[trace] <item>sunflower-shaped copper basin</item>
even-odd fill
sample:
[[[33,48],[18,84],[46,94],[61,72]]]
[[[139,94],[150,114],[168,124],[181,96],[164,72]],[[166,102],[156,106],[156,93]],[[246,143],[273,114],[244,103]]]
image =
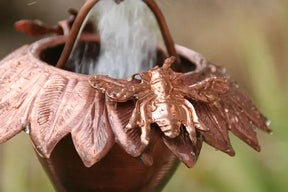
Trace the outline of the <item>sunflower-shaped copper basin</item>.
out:
[[[25,45],[12,53],[0,62],[0,143],[5,142],[20,132],[24,130],[29,134],[36,151],[40,156],[40,160],[46,169],[58,191],[148,191],[159,190],[169,177],[170,173],[176,166],[179,159],[189,167],[194,165],[199,155],[203,141],[232,156],[235,154],[231,146],[228,134],[229,130],[259,152],[260,149],[253,126],[269,132],[266,118],[258,111],[249,98],[242,93],[238,85],[229,79],[224,68],[216,66],[210,63],[198,53],[180,46],[176,46],[177,52],[181,59],[180,71],[176,73],[169,67],[173,62],[173,58],[167,59],[162,67],[166,54],[159,50],[156,67],[147,72],[139,73],[139,79],[134,76],[129,80],[115,79],[105,76],[90,76],[83,74],[74,73],[72,68],[61,69],[54,67],[58,59],[66,39],[63,35],[41,40],[30,45]],[[80,42],[89,44],[94,48],[89,57],[96,59],[99,49],[99,38],[94,35],[83,35]]]

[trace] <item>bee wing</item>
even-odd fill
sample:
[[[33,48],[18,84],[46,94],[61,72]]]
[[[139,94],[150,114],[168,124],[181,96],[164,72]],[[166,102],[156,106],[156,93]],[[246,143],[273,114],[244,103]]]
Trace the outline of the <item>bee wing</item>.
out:
[[[130,81],[123,79],[118,79],[112,78],[108,76],[102,75],[93,75],[95,76],[90,77],[89,82],[91,86],[103,92],[110,98],[113,100],[120,102],[125,102],[131,98],[135,94],[135,90],[138,84],[138,89],[140,81],[135,79]]]
[[[209,144],[220,150],[234,156],[234,152],[231,146],[228,134],[228,130],[259,152],[260,149],[254,129],[254,126],[268,132],[270,131],[267,126],[267,120],[255,106],[249,98],[240,90],[238,85],[230,80],[228,76],[225,72],[225,69],[211,64],[199,72],[188,74],[190,73],[185,74],[177,79],[175,81],[176,90],[179,90],[182,95],[188,97],[190,101],[193,105],[200,120],[202,122],[209,128],[209,131],[203,132],[204,140]]]
[[[186,73],[177,77],[175,81],[174,82],[174,88],[181,93],[191,99],[203,102],[212,102],[216,100],[217,100],[218,96],[225,93],[229,90],[230,86],[229,80],[225,74],[219,70],[224,70],[211,65],[198,72],[196,72]]]
[[[76,149],[86,166],[90,166],[106,154],[114,142],[114,137],[108,119],[104,96],[101,92],[91,87],[88,81],[88,76],[81,75],[58,69],[40,61],[29,52],[31,46],[24,46],[10,55],[0,62],[0,72],[1,76],[0,83],[0,143],[6,141],[21,131],[26,127],[29,132],[32,141],[36,149],[40,155],[48,158],[57,143],[67,134],[71,133]]]
[[[125,86],[125,84],[129,83],[129,81],[124,79],[118,79],[112,78],[106,75],[95,75],[90,77],[89,82],[91,86],[99,90],[106,91],[110,89],[114,89],[115,91],[115,92],[119,90],[124,88]]]

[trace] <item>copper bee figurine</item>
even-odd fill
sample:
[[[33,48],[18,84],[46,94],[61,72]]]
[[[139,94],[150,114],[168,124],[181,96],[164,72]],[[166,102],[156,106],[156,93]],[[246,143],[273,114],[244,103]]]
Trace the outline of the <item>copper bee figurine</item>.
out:
[[[210,122],[207,125],[207,120],[209,115],[203,119],[198,117],[198,113],[201,117],[210,110],[217,110],[218,114],[212,115],[211,119],[218,126],[222,126],[219,117],[226,119],[229,129],[257,150],[259,150],[259,146],[257,140],[253,137],[246,138],[246,134],[242,128],[238,130],[239,124],[251,127],[250,120],[257,126],[267,131],[266,118],[262,116],[249,100],[241,104],[239,96],[233,95],[239,86],[229,81],[228,77],[225,73],[225,69],[222,69],[213,65],[202,66],[202,74],[193,72],[183,73],[174,72],[170,67],[175,61],[176,57],[171,57],[166,59],[162,67],[157,66],[147,72],[138,73],[133,75],[130,80],[118,79],[111,78],[103,75],[96,75],[90,78],[90,85],[97,89],[102,91],[107,96],[109,100],[116,102],[126,102],[132,99],[137,99],[136,104],[129,122],[124,129],[127,131],[134,128],[141,127],[141,141],[145,146],[149,143],[151,124],[156,123],[167,138],[172,139],[179,136],[181,126],[184,126],[192,143],[197,143],[196,130],[203,133],[205,139],[209,132],[214,132]],[[231,155],[235,155],[233,149],[229,145],[223,150]],[[202,115],[193,105],[197,107],[204,108],[208,107]],[[140,80],[134,77],[140,76]],[[247,107],[252,107],[248,111]],[[234,102],[235,107],[231,105]],[[206,68],[209,69],[207,74]],[[227,101],[227,97],[231,98]],[[239,103],[235,102],[239,99]],[[249,131],[250,135],[253,132]]]
[[[140,127],[142,132],[141,139],[142,143],[147,144],[149,143],[151,124],[156,123],[167,137],[174,138],[179,135],[181,125],[184,125],[186,130],[189,134],[190,139],[194,143],[197,141],[196,136],[196,128],[200,131],[208,131],[204,124],[200,122],[200,121],[193,106],[186,97],[193,100],[208,103],[213,103],[218,99],[218,95],[226,93],[229,89],[229,84],[226,78],[220,77],[208,77],[202,81],[186,86],[182,86],[183,81],[189,74],[176,73],[170,68],[177,58],[171,57],[166,59],[162,67],[157,66],[147,72],[144,72],[133,75],[130,81],[120,80],[114,79],[107,76],[99,75],[93,76],[90,80],[90,84],[94,87],[104,92],[109,99],[118,102],[125,102],[134,97],[137,99],[136,106],[130,119],[125,128],[126,130],[131,129],[136,127]],[[137,74],[141,77],[141,81],[134,79]]]

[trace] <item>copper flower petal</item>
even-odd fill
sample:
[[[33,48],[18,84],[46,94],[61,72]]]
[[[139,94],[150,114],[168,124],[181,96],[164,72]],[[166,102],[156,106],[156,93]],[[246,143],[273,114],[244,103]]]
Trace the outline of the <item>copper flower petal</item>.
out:
[[[230,120],[229,121],[231,127],[231,132],[245,142],[255,149],[255,150],[260,151],[260,148],[256,134],[256,133],[253,128],[252,124],[248,118],[247,116],[242,113],[237,112],[237,111],[234,106],[230,108],[230,112],[227,112]]]
[[[12,137],[28,126],[31,139],[36,149],[40,155],[48,158],[57,143],[66,135],[72,131],[74,141],[81,142],[75,146],[85,165],[91,166],[93,162],[99,161],[107,152],[113,144],[113,134],[108,121],[107,112],[104,99],[104,95],[90,86],[88,82],[88,76],[69,72],[48,65],[39,59],[40,51],[38,45],[46,47],[47,40],[45,39],[29,46],[25,46],[17,50],[2,60],[0,64],[0,70],[1,74],[0,83],[0,142],[4,142]],[[93,134],[85,141],[80,138],[83,133],[83,127],[87,128],[87,134]],[[104,115],[97,123],[98,112]],[[95,129],[99,124],[103,125],[101,129]],[[55,37],[51,42],[59,40]],[[97,142],[92,141],[97,137]]]
[[[33,127],[30,132],[31,138],[36,147],[37,150],[46,157],[49,157],[51,152],[55,146],[63,137],[69,133],[70,129],[68,127],[58,126],[58,120],[59,114],[61,114],[64,107],[69,99],[71,93],[70,90],[73,89],[75,82],[69,80],[62,75],[56,73],[50,75],[48,81],[44,84],[42,89],[39,92],[35,100],[33,108],[31,114],[31,127]]]
[[[211,103],[191,101],[196,110],[196,112],[200,119],[210,130],[206,132],[203,132],[204,140],[209,144],[220,150],[234,156],[235,153],[231,146],[228,133],[229,130],[256,150],[259,151],[260,149],[255,132],[253,128],[253,125],[265,131],[270,132],[267,126],[267,120],[253,104],[251,100],[240,90],[237,84],[230,80],[226,72],[225,68],[220,67],[210,64],[197,72],[192,72],[191,74],[178,79],[178,83],[181,82],[186,87],[210,78],[223,78],[228,82],[229,88],[224,92],[219,94],[218,99]],[[198,95],[203,95],[200,91]]]
[[[258,151],[260,151],[260,146],[259,146],[255,130],[254,129],[254,125],[267,132],[271,132],[270,131],[267,125],[267,120],[253,104],[251,100],[241,92],[238,85],[234,83],[231,83],[229,94],[222,95],[221,97],[223,110],[222,111],[223,116],[226,116],[226,120],[231,131],[242,140]]]
[[[45,77],[42,70],[35,66],[31,65],[27,65],[23,61],[25,57],[24,55],[27,54],[27,46],[24,46],[2,60],[0,64],[1,77],[0,82],[0,117],[1,121],[0,126],[1,126],[0,133],[0,143],[1,143],[9,139],[21,131],[29,123],[28,121],[31,110],[31,106],[38,91],[43,83],[44,83]],[[34,86],[36,81],[40,86]],[[34,69],[35,73],[32,72]]]
[[[272,131],[268,128],[267,119],[267,118],[261,114],[261,113],[252,102],[252,100],[246,96],[243,92],[239,87],[239,85],[234,82],[231,82],[229,94],[225,95],[222,96],[222,100],[225,101],[227,100],[230,105],[235,107],[236,109],[241,110],[254,125],[259,128],[267,132],[271,132]]]
[[[206,127],[210,129],[208,130],[210,131],[202,132],[205,142],[214,147],[232,156],[236,155],[231,145],[228,133],[228,128],[225,120],[221,115],[219,110],[214,106],[212,106],[208,104],[196,102],[192,102],[193,106],[194,106],[199,118]]]
[[[115,102],[107,101],[107,106],[109,117],[110,122],[112,127],[112,129],[115,135],[115,141],[121,146],[122,146],[127,153],[135,157],[140,156],[143,151],[145,147],[145,145],[141,143],[140,137],[141,133],[140,129],[135,128],[127,131],[124,130],[124,127],[128,124],[129,120],[131,117],[133,110],[135,106],[134,102],[131,99],[130,101],[123,103],[117,103]]]
[[[202,141],[201,134],[197,134],[197,143],[195,144],[192,143],[187,132],[183,129],[182,128],[181,133],[181,134],[177,137],[173,139],[168,138],[164,136],[162,138],[167,147],[178,157],[178,159],[182,161],[186,166],[190,168],[194,166],[199,156],[202,146]]]
[[[96,95],[91,95],[94,100],[90,105],[85,113],[84,118],[80,122],[79,126],[74,128],[71,133],[75,147],[78,153],[87,167],[91,167],[95,163],[97,162],[105,156],[112,146],[114,142],[113,133],[111,129],[106,108],[105,103],[104,95],[100,93],[96,92]]]

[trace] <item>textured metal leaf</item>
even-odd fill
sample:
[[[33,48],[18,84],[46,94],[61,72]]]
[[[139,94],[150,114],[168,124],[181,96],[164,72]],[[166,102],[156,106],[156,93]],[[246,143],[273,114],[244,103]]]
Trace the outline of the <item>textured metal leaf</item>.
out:
[[[0,83],[0,142],[5,142],[25,128],[29,128],[29,134],[37,152],[42,156],[49,158],[51,153],[58,142],[66,135],[71,132],[77,150],[85,165],[90,166],[101,159],[107,153],[114,143],[114,136],[109,122],[103,94],[90,86],[88,82],[88,76],[73,73],[58,69],[42,62],[30,52],[31,46],[26,46],[17,50],[0,62],[0,70],[1,74]]]
[[[96,95],[92,95],[93,102],[89,103],[89,105],[84,113],[83,117],[80,121],[81,123],[76,127],[71,132],[74,144],[77,151],[86,166],[90,167],[101,159],[107,154],[114,143],[113,133],[109,122],[108,117],[107,110],[105,104],[105,98],[103,94],[98,92],[95,90]]]
[[[235,154],[230,143],[228,132],[228,130],[255,149],[255,150],[259,151],[260,149],[254,128],[255,126],[269,133],[270,131],[267,126],[267,120],[255,106],[249,98],[242,92],[237,84],[229,79],[224,68],[211,64],[196,72],[188,73],[177,79],[177,84],[182,83],[183,89],[186,87],[199,86],[199,89],[197,93],[190,93],[191,95],[195,94],[200,96],[204,96],[210,98],[209,92],[215,94],[215,90],[220,90],[213,98],[212,102],[206,101],[205,100],[195,101],[194,98],[190,97],[191,102],[195,108],[200,120],[209,128],[209,131],[202,133],[206,142],[214,147],[231,155]],[[205,86],[202,82],[206,79],[210,79],[212,78],[219,78],[225,80],[228,86],[219,84],[214,84],[214,88],[208,84]]]
[[[209,127],[209,131],[205,132],[202,132],[204,139],[205,142],[214,147],[232,156],[236,154],[235,153],[231,145],[228,133],[228,128],[225,120],[221,115],[219,110],[214,106],[212,106],[208,104],[196,102],[192,102],[192,103],[195,108],[199,118],[208,129]]]
[[[27,65],[23,60],[26,56],[22,56],[26,53],[25,49],[28,47],[23,47],[11,54],[1,61],[0,66],[1,73],[0,84],[0,128],[0,143],[4,142],[23,130],[25,126],[29,124],[29,121],[28,121],[32,105],[35,97],[39,89],[46,79],[43,75],[43,71],[36,66],[31,65]],[[39,86],[33,86],[37,82]],[[30,72],[34,70],[35,74]],[[13,57],[15,57],[13,61]]]
[[[29,46],[25,46],[10,55],[0,62],[0,75],[0,142],[4,142],[12,137],[28,126],[33,143],[40,155],[48,158],[58,142],[70,132],[76,149],[84,164],[89,167],[102,159],[116,141],[126,152],[134,157],[142,156],[145,165],[153,164],[151,146],[141,142],[141,130],[138,124],[133,121],[135,128],[127,130],[125,128],[129,121],[135,108],[136,99],[140,99],[149,93],[149,78],[145,77],[145,72],[141,74],[145,81],[140,88],[138,85],[140,81],[136,79],[132,81],[112,79],[113,89],[106,91],[106,97],[102,92],[103,86],[109,85],[111,78],[103,76],[98,76],[91,79],[87,76],[58,69],[39,60]],[[231,81],[223,68],[210,64],[200,55],[194,52],[191,57],[187,57],[187,50],[182,53],[196,65],[196,70],[188,73],[175,73],[171,71],[169,79],[173,85],[172,95],[177,99],[182,101],[188,99],[191,103],[190,110],[195,109],[193,123],[199,123],[204,126],[198,127],[195,133],[197,142],[193,142],[186,131],[182,129],[180,135],[170,138],[160,135],[168,148],[190,168],[194,165],[200,152],[203,140],[214,147],[231,155],[235,154],[230,143],[228,132],[229,130],[256,150],[260,150],[255,131],[254,126],[269,132],[266,118],[259,112],[250,99],[243,94],[235,83]],[[144,91],[135,96],[135,90]],[[153,127],[152,141],[155,131]],[[186,123],[181,120],[182,125]]]
[[[61,105],[65,105],[65,103],[69,97],[69,92],[65,92],[66,90],[66,86],[70,89],[69,80],[61,75],[55,74],[50,75],[48,80],[40,91],[35,101],[33,109],[31,115],[31,127],[33,127],[30,134],[31,138],[37,149],[40,153],[46,157],[48,157],[55,146],[65,135],[69,133],[69,130],[65,129],[55,129],[55,125],[54,122],[57,121],[58,115],[58,110],[61,110]]]
[[[135,103],[131,100],[125,103],[107,102],[107,106],[109,117],[110,122],[112,127],[112,129],[115,135],[115,141],[121,146],[122,146],[127,153],[135,157],[139,156],[143,151],[145,147],[145,146],[141,141],[140,139],[141,133],[140,129],[134,128],[136,129],[131,129],[127,131],[124,130],[124,128],[128,123],[134,109]]]
[[[163,140],[166,145],[174,154],[177,158],[183,162],[186,166],[190,168],[194,166],[199,156],[202,146],[203,139],[201,138],[201,134],[198,134],[198,136],[197,143],[193,144],[190,139],[188,133],[183,129],[181,130],[181,134],[177,137],[173,139],[163,136]]]

